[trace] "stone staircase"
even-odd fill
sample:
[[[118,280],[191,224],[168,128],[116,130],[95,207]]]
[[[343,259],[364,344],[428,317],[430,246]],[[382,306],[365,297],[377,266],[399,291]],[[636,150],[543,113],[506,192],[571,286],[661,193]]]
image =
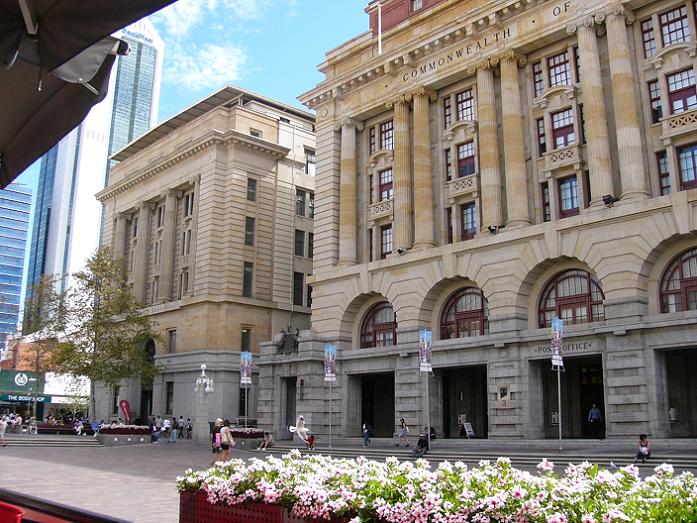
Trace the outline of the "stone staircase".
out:
[[[555,463],[558,470],[563,469],[567,464],[588,461],[606,468],[619,467],[632,464],[634,452],[634,441],[626,443],[591,440],[564,440],[562,452],[555,440],[434,440],[431,445],[431,451],[424,456],[432,463],[461,461],[469,465],[475,465],[481,460],[495,460],[500,456],[508,456],[515,467],[532,470],[545,458]],[[337,458],[354,458],[361,456],[375,460],[382,460],[393,455],[401,460],[415,460],[409,448],[394,446],[391,439],[379,440],[373,439],[371,447],[363,447],[361,438],[333,438],[331,450],[325,441],[318,445],[314,451],[308,451],[300,441],[279,441],[268,451],[258,454],[283,454],[295,448],[304,454],[310,453],[330,455]],[[671,443],[663,447],[655,442],[651,442],[655,453],[646,464],[638,464],[643,474],[648,473],[658,464],[669,463],[678,471],[697,471],[697,442],[686,440],[677,446],[673,440],[665,440]],[[656,454],[656,449],[665,449]],[[411,443],[415,445],[415,437]]]
[[[5,434],[5,441],[8,447],[98,447],[102,447],[101,441],[91,436],[65,435],[58,435],[40,434],[36,435],[18,434]]]

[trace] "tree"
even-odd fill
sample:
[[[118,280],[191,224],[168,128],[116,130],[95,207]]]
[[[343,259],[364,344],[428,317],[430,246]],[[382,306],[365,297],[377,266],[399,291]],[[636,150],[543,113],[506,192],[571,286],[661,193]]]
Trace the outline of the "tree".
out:
[[[156,371],[155,365],[151,362],[145,349],[148,340],[157,338],[152,321],[142,314],[142,306],[125,286],[123,260],[114,260],[109,248],[100,248],[88,261],[84,270],[73,275],[70,285],[63,296],[63,303],[67,319],[64,337],[52,353],[52,362],[59,372],[85,376],[90,379],[90,413],[95,415],[95,383],[99,382],[111,387],[116,386],[121,380],[129,378],[152,379]]]

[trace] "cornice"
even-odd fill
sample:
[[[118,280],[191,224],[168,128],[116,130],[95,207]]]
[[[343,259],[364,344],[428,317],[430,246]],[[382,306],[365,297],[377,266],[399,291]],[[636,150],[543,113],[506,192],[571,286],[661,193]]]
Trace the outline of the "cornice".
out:
[[[186,149],[173,151],[169,154],[164,155],[155,162],[144,167],[135,169],[127,174],[125,178],[113,185],[98,193],[95,198],[102,203],[134,187],[148,179],[177,165],[188,159],[193,157],[214,146],[241,146],[265,155],[280,159],[286,157],[290,150],[286,148],[245,134],[235,130],[229,130],[224,132],[216,130],[211,130],[197,140],[190,143]]]

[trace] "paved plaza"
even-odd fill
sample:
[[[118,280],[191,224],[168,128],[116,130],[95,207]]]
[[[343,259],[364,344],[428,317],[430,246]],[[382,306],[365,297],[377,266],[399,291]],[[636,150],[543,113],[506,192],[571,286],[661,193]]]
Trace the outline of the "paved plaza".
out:
[[[4,472],[0,486],[7,489],[134,522],[177,522],[180,508],[174,479],[188,468],[200,469],[208,466],[210,458],[209,445],[181,439],[175,444],[162,443],[116,447],[58,447],[49,436],[31,437],[35,442],[42,441],[45,445],[34,447],[12,444],[22,437],[26,443],[28,436],[9,436],[8,446],[0,449]],[[559,453],[556,441],[436,440],[432,449],[433,461],[469,456],[516,455],[523,468],[532,470],[540,456],[547,456],[561,466],[570,461],[578,462],[585,456],[607,464],[614,459],[620,465],[628,463],[633,453],[632,440],[577,440],[564,442],[564,451]],[[657,459],[643,468],[642,473],[650,473],[652,466],[664,460],[679,462],[695,461],[697,444],[696,440],[656,440],[652,442]],[[338,456],[364,453],[378,459],[390,454],[407,457],[410,449],[394,447],[389,439],[375,440],[369,449],[362,448],[360,439],[336,438],[333,451]],[[239,439],[232,456],[240,458],[260,457],[272,453],[252,452]],[[291,447],[301,447],[300,442],[279,442],[273,453],[285,453]],[[317,452],[325,452],[327,441],[322,441]]]

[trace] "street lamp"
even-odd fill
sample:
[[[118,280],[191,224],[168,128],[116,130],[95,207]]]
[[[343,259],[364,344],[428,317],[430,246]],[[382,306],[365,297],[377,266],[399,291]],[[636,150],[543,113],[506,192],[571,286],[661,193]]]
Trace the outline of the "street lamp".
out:
[[[195,384],[195,392],[202,392],[202,391],[207,393],[214,392],[213,379],[205,374],[205,371],[207,367],[206,364],[201,364],[201,375],[197,377]]]
[[[205,374],[207,364],[201,364],[201,374],[195,381],[195,395],[194,434],[195,441],[207,441],[210,430],[209,419],[209,415],[208,394],[214,392],[213,379]]]

